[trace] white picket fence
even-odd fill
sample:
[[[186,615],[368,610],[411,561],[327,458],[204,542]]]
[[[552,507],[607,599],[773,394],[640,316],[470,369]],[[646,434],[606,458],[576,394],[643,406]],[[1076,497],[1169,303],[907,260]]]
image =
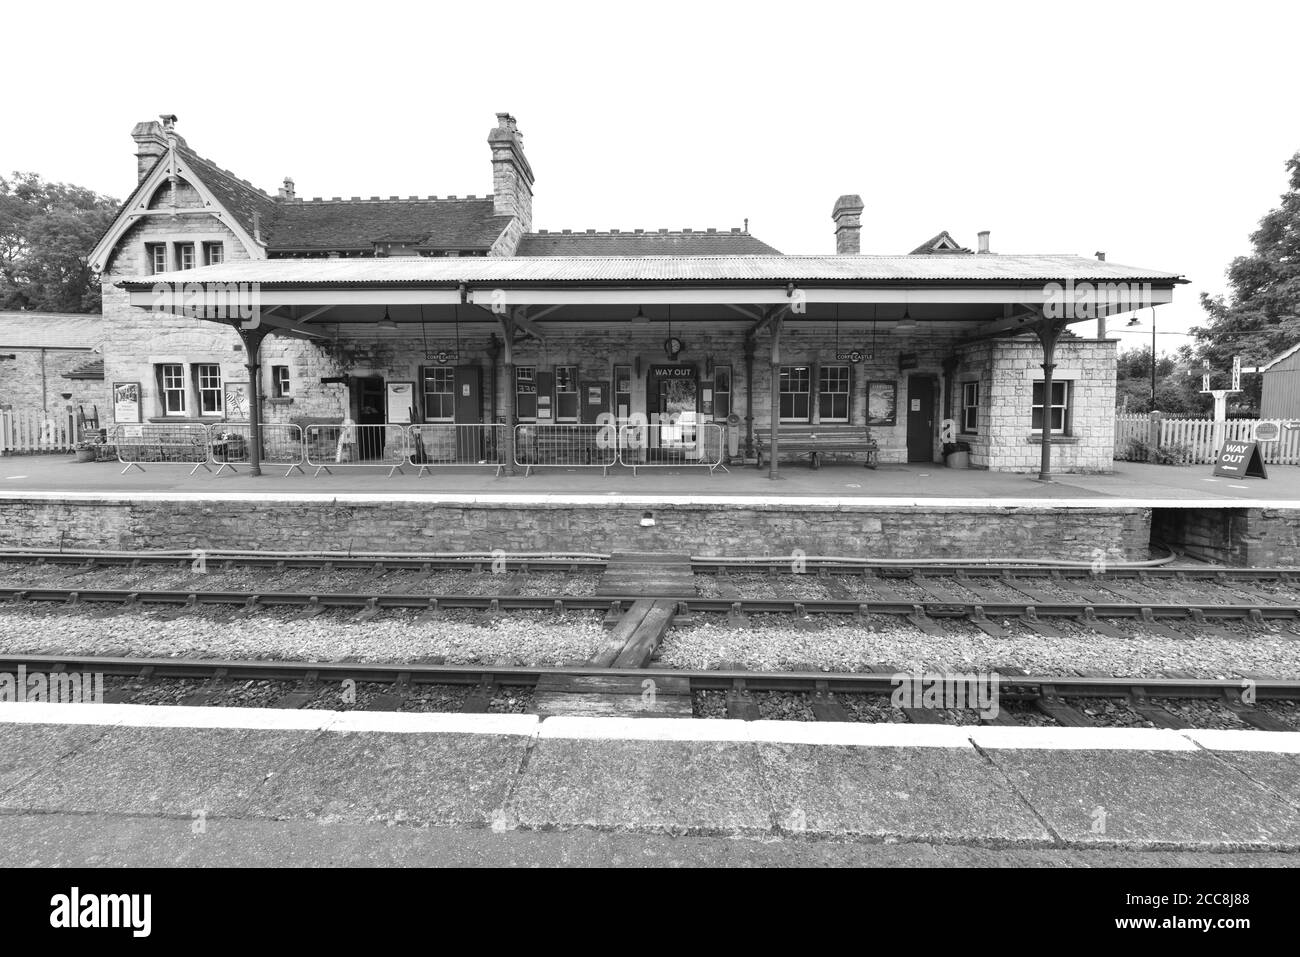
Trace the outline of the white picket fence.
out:
[[[1224,441],[1254,441],[1256,425],[1269,423],[1277,427],[1278,439],[1259,443],[1266,464],[1300,465],[1300,421],[1273,419],[1235,419],[1217,423],[1210,419],[1162,418],[1159,424],[1159,445],[1164,448],[1184,445],[1189,450],[1180,458],[1180,465],[1213,464]],[[1127,459],[1130,440],[1135,438],[1147,442],[1151,429],[1151,420],[1149,415],[1116,416],[1115,435],[1115,459]]]
[[[35,452],[53,453],[71,450],[80,438],[76,414],[64,411],[48,413],[35,409],[0,410],[0,454]]]

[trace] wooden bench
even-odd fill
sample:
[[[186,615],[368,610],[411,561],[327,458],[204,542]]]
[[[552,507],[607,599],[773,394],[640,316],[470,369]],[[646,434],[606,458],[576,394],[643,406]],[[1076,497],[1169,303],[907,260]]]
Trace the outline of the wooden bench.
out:
[[[792,428],[785,426],[780,427],[778,457],[789,454],[810,455],[812,469],[820,468],[820,460],[823,454],[833,452],[862,454],[866,456],[865,467],[875,469],[878,463],[878,445],[871,437],[868,426],[832,425],[803,426]],[[757,430],[755,436],[758,453],[758,466],[762,467],[765,456],[770,455],[770,433],[766,430]]]

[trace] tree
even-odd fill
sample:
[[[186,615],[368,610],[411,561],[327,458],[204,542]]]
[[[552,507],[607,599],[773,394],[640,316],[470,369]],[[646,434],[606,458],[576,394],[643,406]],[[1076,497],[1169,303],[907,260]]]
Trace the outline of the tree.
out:
[[[43,182],[38,173],[14,173],[12,179],[0,178],[0,309],[64,312],[99,312],[101,307],[98,279],[88,267],[87,257],[115,215],[119,202],[80,186]]]
[[[1169,414],[1197,415],[1207,414],[1211,407],[1208,398],[1197,394],[1201,383],[1198,370],[1194,369],[1190,348],[1183,345],[1175,355],[1161,355],[1157,362],[1156,406],[1159,411]],[[1151,347],[1139,347],[1122,352],[1117,359],[1116,409],[1132,414],[1144,414],[1151,411]]]
[[[1227,272],[1232,297],[1201,295],[1202,304],[1211,319],[1208,325],[1190,330],[1198,340],[1197,359],[1209,359],[1212,372],[1217,373],[1211,384],[1215,388],[1225,388],[1230,383],[1224,373],[1231,369],[1232,358],[1239,355],[1246,367],[1264,364],[1300,340],[1300,151],[1286,163],[1290,183],[1279,207],[1266,214],[1251,237],[1254,253],[1234,259]],[[1232,405],[1258,413],[1262,377],[1247,374],[1242,380],[1243,392]]]

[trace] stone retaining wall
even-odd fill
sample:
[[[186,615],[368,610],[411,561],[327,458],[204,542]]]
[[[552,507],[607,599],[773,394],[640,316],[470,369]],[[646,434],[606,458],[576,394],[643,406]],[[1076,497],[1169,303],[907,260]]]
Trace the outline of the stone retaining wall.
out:
[[[193,548],[426,553],[502,549],[506,551],[656,551],[728,556],[793,554],[897,558],[1020,558],[1127,561],[1147,559],[1151,510],[1143,508],[940,508],[775,504],[763,506],[677,505],[448,504],[400,502],[333,502],[205,500],[117,500],[102,502],[32,499],[17,495],[0,501],[0,545],[7,547],[61,547],[73,549],[162,549]],[[644,529],[639,522],[648,510],[656,525]]]

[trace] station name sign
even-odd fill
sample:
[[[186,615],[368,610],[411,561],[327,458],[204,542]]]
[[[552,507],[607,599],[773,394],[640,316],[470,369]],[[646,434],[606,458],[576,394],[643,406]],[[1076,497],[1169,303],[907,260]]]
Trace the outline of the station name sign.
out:
[[[839,361],[848,361],[854,363],[858,363],[867,359],[873,358],[872,354],[858,350],[840,350],[835,353],[835,359]]]

